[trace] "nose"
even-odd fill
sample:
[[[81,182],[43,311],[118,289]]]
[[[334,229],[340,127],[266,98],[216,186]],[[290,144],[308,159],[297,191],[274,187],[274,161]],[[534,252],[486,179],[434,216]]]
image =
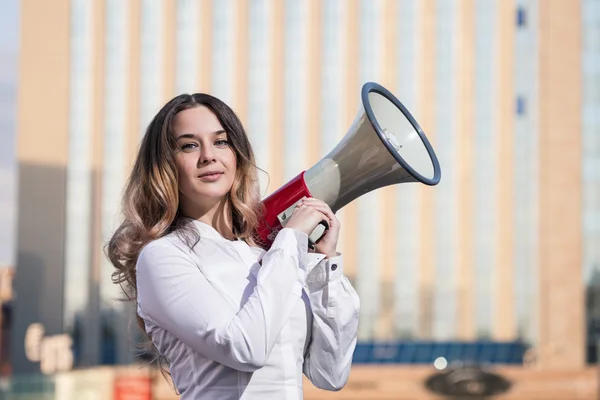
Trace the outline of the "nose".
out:
[[[211,146],[209,145],[203,145],[201,149],[199,161],[200,164],[209,164],[215,160],[214,156],[214,152]]]

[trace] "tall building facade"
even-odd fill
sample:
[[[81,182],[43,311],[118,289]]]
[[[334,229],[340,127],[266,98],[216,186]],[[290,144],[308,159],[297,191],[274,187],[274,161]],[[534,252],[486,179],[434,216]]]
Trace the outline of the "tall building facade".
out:
[[[13,359],[18,371],[38,369],[24,350],[24,338],[31,324],[42,323],[47,335],[67,333],[74,337],[76,365],[131,362],[132,309],[116,299],[122,295],[110,279],[112,268],[103,254],[103,246],[118,223],[120,195],[146,125],[167,99],[184,92],[209,92],[231,105],[247,127],[260,166],[262,194],[269,194],[331,150],[347,131],[359,106],[360,87],[367,81],[377,81],[392,91],[416,116],[436,150],[442,169],[442,181],[435,188],[406,183],[367,194],[338,212],[344,229],[340,248],[345,258],[345,273],[351,278],[361,297],[359,340],[522,340],[533,345],[541,365],[578,366],[584,364],[584,273],[600,268],[598,215],[599,111],[597,79],[599,1],[477,0],[71,0],[21,2],[21,46],[18,103],[19,215]]]

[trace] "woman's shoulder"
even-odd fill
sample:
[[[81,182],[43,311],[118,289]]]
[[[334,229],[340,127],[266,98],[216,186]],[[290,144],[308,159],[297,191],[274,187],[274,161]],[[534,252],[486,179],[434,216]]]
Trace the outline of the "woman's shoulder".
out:
[[[175,237],[168,235],[151,241],[144,246],[140,252],[136,261],[136,272],[147,275],[149,274],[153,276],[164,277],[165,273],[178,273],[181,269],[196,268],[197,263],[194,256],[190,253],[190,249],[188,248]],[[162,267],[166,265],[170,267],[166,269]]]
[[[258,260],[262,259],[262,258],[266,252],[265,250],[257,245],[253,245],[247,244],[248,247],[251,252],[255,255]]]
[[[175,233],[171,233],[156,239],[150,241],[140,250],[139,258],[147,256],[153,256],[157,254],[179,254],[185,251],[185,245],[181,239]]]

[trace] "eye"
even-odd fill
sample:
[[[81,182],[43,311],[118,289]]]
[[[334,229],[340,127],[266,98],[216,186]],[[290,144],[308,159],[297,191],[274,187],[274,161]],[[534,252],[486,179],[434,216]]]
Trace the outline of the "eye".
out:
[[[184,151],[188,151],[192,150],[197,147],[197,144],[193,143],[186,143],[181,146],[181,150]]]
[[[220,139],[222,140],[217,140],[215,143],[216,146],[220,147],[224,147],[229,146],[229,141],[224,139]]]

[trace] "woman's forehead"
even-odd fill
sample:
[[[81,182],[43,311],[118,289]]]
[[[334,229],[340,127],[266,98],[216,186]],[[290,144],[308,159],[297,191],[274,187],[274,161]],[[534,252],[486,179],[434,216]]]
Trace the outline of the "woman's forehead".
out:
[[[215,114],[208,108],[204,106],[200,106],[187,109],[180,112],[175,116],[173,123],[173,133],[176,137],[176,138],[183,134],[191,134],[196,136],[213,135],[216,133],[224,133],[224,129]]]

